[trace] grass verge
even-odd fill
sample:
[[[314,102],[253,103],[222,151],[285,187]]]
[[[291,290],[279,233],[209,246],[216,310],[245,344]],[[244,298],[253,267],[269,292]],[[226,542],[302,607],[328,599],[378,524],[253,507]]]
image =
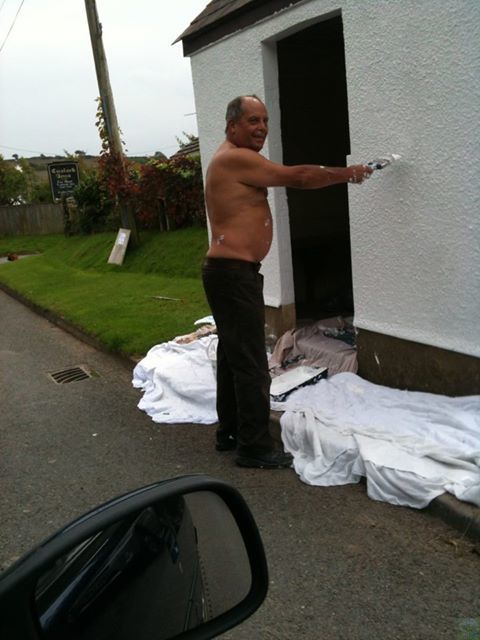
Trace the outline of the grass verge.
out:
[[[145,354],[152,346],[193,330],[195,320],[210,313],[204,294],[200,276],[201,263],[207,247],[207,234],[205,229],[190,228],[166,233],[142,233],[140,247],[128,250],[123,266],[108,265],[107,261],[115,239],[116,233],[107,233],[90,236],[20,236],[0,238],[0,255],[10,252],[39,252],[39,255],[0,264],[0,281],[41,307],[50,310],[97,339],[108,349],[137,357]],[[160,299],[155,296],[160,296],[177,300]]]

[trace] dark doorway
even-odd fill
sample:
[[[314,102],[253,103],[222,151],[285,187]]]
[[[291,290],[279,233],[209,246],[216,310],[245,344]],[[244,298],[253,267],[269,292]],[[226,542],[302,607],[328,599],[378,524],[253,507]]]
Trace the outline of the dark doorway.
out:
[[[350,152],[347,91],[342,17],[340,15],[309,27],[277,42],[283,159],[285,164],[316,164],[332,166],[346,166],[346,157]],[[294,281],[297,319],[317,319],[337,314],[348,315],[353,314],[353,302],[347,185],[337,185],[314,191],[287,189],[291,236]]]

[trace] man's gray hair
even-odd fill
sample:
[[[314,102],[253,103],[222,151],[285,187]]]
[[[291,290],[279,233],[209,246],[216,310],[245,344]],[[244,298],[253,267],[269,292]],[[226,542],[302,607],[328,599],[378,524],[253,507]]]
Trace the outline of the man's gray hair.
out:
[[[239,121],[244,111],[243,106],[243,98],[253,98],[261,102],[260,98],[254,94],[250,95],[238,96],[232,100],[228,103],[225,117],[226,123],[225,133],[227,133],[228,125],[229,121],[237,122]]]

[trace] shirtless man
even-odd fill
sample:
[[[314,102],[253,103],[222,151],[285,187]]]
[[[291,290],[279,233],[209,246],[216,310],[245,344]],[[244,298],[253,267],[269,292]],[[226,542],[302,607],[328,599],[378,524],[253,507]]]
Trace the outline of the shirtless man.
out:
[[[284,186],[302,189],[316,189],[347,182],[362,183],[373,170],[365,165],[334,168],[315,165],[286,166],[271,162],[259,154],[268,133],[268,115],[264,104],[255,96],[241,96],[229,102],[226,115],[226,138],[214,155],[207,171],[205,195],[212,239],[202,270],[205,292],[216,323],[219,341],[217,351],[217,409],[219,424],[216,435],[216,448],[220,451],[237,449],[236,463],[241,466],[261,468],[291,467],[292,456],[275,448],[269,430],[270,400],[270,378],[264,340],[264,323],[263,277],[259,272],[261,262],[269,251],[272,240],[272,219],[267,197],[267,187]]]

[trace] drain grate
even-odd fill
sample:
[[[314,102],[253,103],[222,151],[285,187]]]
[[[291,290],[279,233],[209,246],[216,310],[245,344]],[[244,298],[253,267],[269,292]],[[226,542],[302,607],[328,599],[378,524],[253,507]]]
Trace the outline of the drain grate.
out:
[[[51,379],[57,384],[66,384],[72,382],[84,380],[92,377],[91,372],[84,367],[80,366],[77,366],[68,368],[55,372],[52,372],[48,374]]]

